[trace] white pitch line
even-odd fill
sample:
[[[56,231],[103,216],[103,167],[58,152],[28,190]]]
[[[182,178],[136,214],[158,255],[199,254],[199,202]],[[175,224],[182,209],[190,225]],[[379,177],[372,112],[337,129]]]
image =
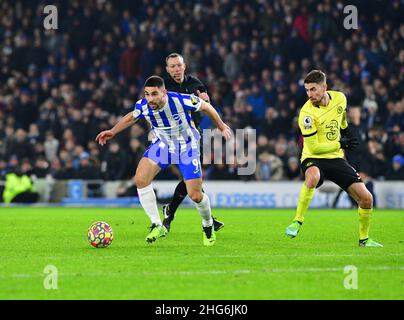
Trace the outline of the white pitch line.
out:
[[[59,272],[58,276],[77,277],[124,276],[179,276],[213,275],[230,274],[228,275],[237,274],[268,273],[299,273],[322,272],[344,272],[344,267],[326,267],[324,268],[275,268],[253,269],[227,270],[214,270],[192,271],[177,271],[135,272],[80,272],[73,273],[71,272]],[[380,266],[376,267],[367,267],[363,268],[359,267],[357,271],[392,271],[396,270],[400,271],[404,271],[404,266],[393,267],[387,266]],[[34,274],[12,274],[8,275],[0,274],[0,278],[4,279],[11,278],[41,278],[45,276],[39,272]]]
[[[144,275],[153,275],[151,276],[160,275],[181,275],[218,274],[239,274],[262,273],[296,273],[315,272],[344,271],[344,267],[332,267],[328,268],[282,268],[275,268],[255,269],[233,270],[224,270],[216,271],[218,270],[198,271],[174,271],[152,272],[143,272]],[[382,271],[391,270],[404,270],[404,266],[395,267],[383,266],[375,267],[358,268],[358,270],[366,270],[377,271],[384,270]]]
[[[272,254],[264,255],[262,254],[252,255],[201,255],[195,256],[195,258],[252,258],[261,257],[259,258],[268,257],[285,257],[289,258],[302,257],[353,257],[362,258],[360,257],[369,258],[376,258],[390,256],[404,256],[404,253],[391,253],[376,255],[372,251],[372,254],[364,254],[358,252],[358,254]],[[84,258],[81,256],[68,256],[65,255],[61,256],[33,256],[28,259],[39,259],[43,260],[50,259],[58,259],[81,260]],[[109,259],[128,259],[132,257],[127,255],[115,255],[111,254],[113,255],[95,256],[88,257],[86,258]],[[2,259],[21,259],[21,257],[15,256],[1,256]],[[162,255],[160,254],[159,253],[158,258],[167,257],[173,258],[173,254]],[[178,255],[178,257],[184,257],[189,258],[189,255],[185,256]],[[154,255],[149,257],[154,258]]]

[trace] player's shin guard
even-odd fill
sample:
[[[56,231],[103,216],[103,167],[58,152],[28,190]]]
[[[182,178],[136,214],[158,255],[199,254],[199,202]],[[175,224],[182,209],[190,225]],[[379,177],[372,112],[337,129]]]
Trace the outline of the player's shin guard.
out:
[[[367,239],[369,231],[371,219],[372,208],[368,209],[365,209],[358,207],[359,219],[359,238],[360,240]]]
[[[152,186],[151,184],[141,189],[137,189],[138,191],[139,199],[141,204],[152,223],[153,224],[158,225],[162,225],[161,219],[158,210],[155,192],[154,191]]]
[[[308,188],[304,182],[300,192],[295,219],[293,220],[296,220],[302,223],[303,223],[304,219],[304,216],[308,208],[314,193],[315,188]]]
[[[204,193],[201,202],[198,203],[194,202],[196,207],[200,214],[202,218],[202,221],[203,227],[208,227],[212,226],[213,222],[213,220],[211,214],[211,210],[209,197]]]

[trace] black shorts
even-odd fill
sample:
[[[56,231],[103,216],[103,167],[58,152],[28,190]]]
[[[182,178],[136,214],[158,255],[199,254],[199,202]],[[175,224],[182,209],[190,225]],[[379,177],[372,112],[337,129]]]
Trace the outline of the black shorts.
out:
[[[330,159],[306,158],[301,164],[301,168],[304,174],[306,170],[310,167],[315,166],[319,168],[320,172],[320,179],[316,187],[316,188],[320,187],[323,183],[325,178],[337,184],[341,188],[346,191],[348,187],[357,182],[362,182],[360,176],[357,172],[345,159],[341,158]]]

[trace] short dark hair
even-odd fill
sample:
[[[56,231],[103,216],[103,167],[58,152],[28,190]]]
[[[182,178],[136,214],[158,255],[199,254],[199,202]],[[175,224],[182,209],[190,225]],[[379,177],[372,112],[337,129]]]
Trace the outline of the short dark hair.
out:
[[[165,86],[163,78],[159,77],[161,76],[154,75],[152,76],[150,76],[145,82],[144,87],[153,87],[164,88]]]
[[[179,57],[183,59],[184,60],[183,56],[181,54],[174,52],[172,53],[170,53],[166,58],[166,65],[168,61],[168,59],[172,58],[176,58]]]
[[[326,76],[324,72],[320,70],[311,70],[307,75],[304,80],[304,83],[311,83],[322,84],[326,82]]]

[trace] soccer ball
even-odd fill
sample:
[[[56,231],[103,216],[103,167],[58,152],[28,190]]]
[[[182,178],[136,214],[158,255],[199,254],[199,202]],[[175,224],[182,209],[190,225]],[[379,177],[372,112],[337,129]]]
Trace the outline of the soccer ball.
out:
[[[87,236],[88,234],[88,240],[93,247],[100,248],[104,248],[108,246],[112,243],[114,236],[113,237],[113,232],[111,226],[107,223],[102,221],[98,221],[91,224],[91,225],[88,229]]]

